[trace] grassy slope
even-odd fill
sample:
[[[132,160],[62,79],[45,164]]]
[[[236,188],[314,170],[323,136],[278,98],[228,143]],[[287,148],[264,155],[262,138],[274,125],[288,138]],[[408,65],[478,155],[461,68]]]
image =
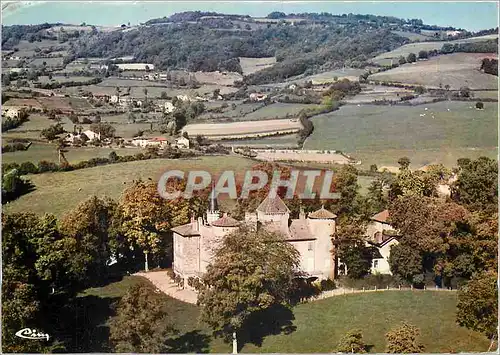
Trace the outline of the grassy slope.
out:
[[[163,172],[174,169],[185,171],[194,170],[206,170],[216,174],[225,170],[233,170],[237,172],[241,172],[256,164],[254,161],[245,158],[233,156],[225,157],[203,157],[199,159],[174,160],[164,159],[158,159],[115,164],[67,172],[47,173],[28,177],[36,185],[36,190],[4,206],[4,211],[11,212],[19,212],[28,211],[40,214],[49,213],[60,215],[73,208],[80,202],[93,195],[118,198],[129,182],[140,178],[145,179],[151,178],[157,181]]]
[[[298,306],[293,309],[295,331],[288,335],[283,334],[267,336],[260,348],[249,343],[244,346],[241,352],[293,353],[330,352],[334,350],[340,338],[350,329],[357,328],[362,331],[366,342],[372,346],[371,352],[383,352],[385,347],[385,334],[389,329],[403,320],[407,320],[421,329],[426,352],[485,351],[488,347],[488,340],[482,335],[458,326],[455,322],[456,302],[456,294],[447,292],[395,291],[339,296]],[[199,330],[198,338],[210,334],[207,328],[197,321],[199,311],[196,306],[178,301],[164,295],[166,311],[181,333]],[[81,296],[114,297],[121,297],[130,284],[148,282],[138,277],[126,277],[122,281],[99,288],[89,289]],[[230,345],[224,344],[218,339],[206,338],[206,345],[211,352],[228,353],[231,349]],[[202,346],[185,346],[187,350],[200,352]]]
[[[448,164],[454,164],[457,158],[464,156],[474,157],[482,155],[497,156],[497,123],[498,109],[496,103],[485,103],[485,109],[481,111],[471,108],[474,104],[466,102],[441,102],[412,107],[400,106],[345,106],[333,113],[317,116],[312,119],[315,127],[314,132],[305,142],[305,149],[335,149],[344,151],[363,161],[363,167],[373,163],[378,165],[391,164],[395,165],[399,157],[406,155],[417,165],[433,162],[442,162]],[[424,112],[426,117],[420,117]]]
[[[457,90],[464,85],[474,90],[479,89],[494,90],[498,89],[498,78],[493,75],[482,73],[479,69],[483,58],[492,55],[487,53],[452,53],[454,54],[443,55],[432,57],[428,60],[405,64],[396,68],[387,71],[374,74],[369,76],[369,80],[396,82],[408,84],[419,85],[431,88],[445,87],[449,85],[452,90]]]
[[[2,163],[9,163],[13,162],[20,163],[30,161],[36,164],[42,160],[58,162],[58,152],[55,145],[43,143],[33,143],[28,150],[12,152],[2,154]],[[133,148],[117,148],[95,147],[88,147],[84,148],[66,148],[67,152],[65,154],[67,160],[71,163],[75,163],[97,157],[108,157],[110,152],[114,151],[119,155],[133,155],[142,151],[141,149]]]
[[[411,53],[417,54],[421,50],[425,50],[427,51],[437,49],[441,49],[444,43],[449,43],[453,44],[479,42],[496,38],[498,38],[498,35],[485,35],[487,36],[475,37],[461,40],[449,41],[436,41],[428,42],[412,43],[404,45],[392,51],[380,54],[380,55],[372,59],[371,61],[382,65],[386,65],[390,64],[390,58],[399,58],[401,55],[406,57]]]

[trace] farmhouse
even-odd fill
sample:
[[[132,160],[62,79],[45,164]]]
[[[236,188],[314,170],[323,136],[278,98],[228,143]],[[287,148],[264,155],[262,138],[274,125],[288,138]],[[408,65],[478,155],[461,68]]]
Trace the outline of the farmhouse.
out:
[[[166,148],[169,144],[167,138],[163,137],[146,138],[142,137],[133,138],[130,142],[132,145],[144,148],[147,147],[157,147],[161,149]]]
[[[2,116],[8,118],[17,118],[21,109],[16,107],[8,107],[2,106]]]
[[[239,221],[225,214],[221,216],[213,189],[205,215],[197,218],[192,217],[190,223],[173,228],[174,259],[173,264],[174,272],[185,280],[190,277],[199,277],[204,274],[213,257],[214,248],[222,242],[225,236],[234,231],[240,226],[245,224],[251,228],[261,228],[281,234],[284,238],[284,242],[292,244],[300,253],[300,270],[317,279],[334,278],[334,264],[331,252],[332,244],[331,240],[336,230],[336,215],[323,208],[306,215],[302,210],[298,219],[290,219],[290,211],[279,197],[266,197],[257,208],[255,213],[246,213],[244,221]]]
[[[154,70],[154,68],[155,68],[153,64],[143,63],[126,63],[124,64],[116,64],[119,69],[124,70]]]
[[[184,137],[180,137],[180,138],[175,139],[175,146],[178,148],[184,148],[188,149],[190,145],[190,143],[189,139]]]
[[[366,232],[368,239],[366,243],[367,246],[371,246],[375,248],[375,252],[373,256],[371,271],[372,274],[391,274],[388,260],[390,255],[390,247],[399,243],[397,239],[398,235],[397,231],[389,224],[389,210],[385,210],[379,213],[378,213],[372,217]]]
[[[253,93],[248,97],[253,101],[262,101],[266,99],[267,97],[267,95],[260,93]]]
[[[186,95],[177,95],[176,97],[177,99],[185,102],[190,101],[191,101],[191,98]]]
[[[87,130],[82,133],[86,136],[87,136],[90,141],[99,140],[100,140],[101,136],[100,133],[96,133],[96,132],[89,130]]]

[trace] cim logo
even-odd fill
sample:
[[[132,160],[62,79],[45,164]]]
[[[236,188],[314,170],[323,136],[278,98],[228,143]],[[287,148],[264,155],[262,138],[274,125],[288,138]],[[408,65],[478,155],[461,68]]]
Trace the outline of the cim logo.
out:
[[[33,340],[44,340],[48,341],[49,339],[49,335],[38,331],[36,329],[24,328],[15,333],[16,336],[21,338]]]

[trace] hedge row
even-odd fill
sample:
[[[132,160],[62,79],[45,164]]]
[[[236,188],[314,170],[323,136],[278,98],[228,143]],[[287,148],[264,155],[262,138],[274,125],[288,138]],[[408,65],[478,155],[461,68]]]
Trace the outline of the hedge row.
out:
[[[20,164],[16,163],[6,163],[2,164],[2,171],[4,172],[13,169],[17,169],[21,175],[32,174],[38,174],[48,172],[53,172],[70,171],[105,165],[125,162],[163,158],[171,159],[186,158],[196,156],[196,154],[192,152],[188,152],[177,150],[172,150],[159,154],[153,151],[145,153],[139,153],[134,155],[120,156],[115,152],[111,152],[108,158],[93,158],[89,160],[71,164],[64,163],[60,164],[43,160],[36,165],[32,162],[24,162]]]

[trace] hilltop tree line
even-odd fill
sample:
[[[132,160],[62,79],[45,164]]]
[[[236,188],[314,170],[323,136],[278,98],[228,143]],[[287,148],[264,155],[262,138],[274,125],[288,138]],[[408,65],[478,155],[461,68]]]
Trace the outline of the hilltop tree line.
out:
[[[152,63],[159,69],[185,68],[194,71],[228,70],[242,72],[237,57],[263,57],[276,56],[283,64],[281,68],[278,67],[269,80],[300,74],[312,67],[319,67],[325,65],[339,65],[347,59],[362,62],[371,56],[380,52],[390,50],[402,44],[406,40],[385,30],[372,30],[365,24],[350,24],[344,27],[334,25],[309,27],[293,26],[262,28],[250,32],[245,30],[223,31],[204,27],[203,25],[183,22],[172,25],[160,25],[140,28],[135,31],[87,34],[72,42],[72,55],[80,57],[116,57],[126,55],[133,55],[135,61]],[[319,53],[327,48],[326,54]]]

